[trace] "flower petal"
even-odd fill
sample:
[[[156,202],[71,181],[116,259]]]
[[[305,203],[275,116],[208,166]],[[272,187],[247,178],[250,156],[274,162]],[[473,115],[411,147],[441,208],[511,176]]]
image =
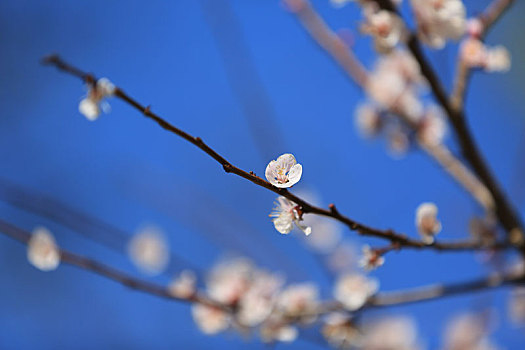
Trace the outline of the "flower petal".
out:
[[[85,98],[80,102],[79,107],[79,112],[85,116],[88,120],[93,121],[94,121],[99,117],[100,113],[100,109],[97,103],[95,103],[92,99],[88,98]]]
[[[302,165],[300,164],[295,164],[290,170],[288,176],[288,183],[286,183],[286,187],[290,187],[297,183],[300,179],[302,175]]]

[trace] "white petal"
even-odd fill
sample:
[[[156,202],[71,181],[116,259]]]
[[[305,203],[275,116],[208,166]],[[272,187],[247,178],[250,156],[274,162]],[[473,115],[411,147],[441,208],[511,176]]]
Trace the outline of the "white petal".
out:
[[[272,160],[267,166],[265,172],[265,176],[266,178],[272,185],[277,186],[278,182],[276,181],[277,173],[276,161],[274,160]]]
[[[103,96],[109,96],[114,94],[116,88],[115,86],[109,79],[105,78],[100,78],[97,82],[97,83],[96,87],[99,93]]]
[[[295,165],[297,163],[295,157],[291,154],[284,154],[278,157],[276,162],[278,167],[283,168],[284,168],[285,172],[286,172],[290,171],[291,167]]]
[[[302,175],[302,165],[300,164],[295,164],[290,170],[288,176],[289,182],[285,184],[289,186],[285,186],[287,187],[290,187],[297,183],[300,179]]]
[[[99,117],[100,113],[100,109],[97,103],[95,103],[92,99],[88,98],[85,98],[80,102],[79,107],[79,112],[85,116],[88,120],[93,121],[97,119]]]
[[[292,230],[293,226],[293,220],[291,216],[285,213],[284,213],[279,216],[279,217],[274,219],[273,222],[276,229],[276,230],[282,234],[287,234]]]

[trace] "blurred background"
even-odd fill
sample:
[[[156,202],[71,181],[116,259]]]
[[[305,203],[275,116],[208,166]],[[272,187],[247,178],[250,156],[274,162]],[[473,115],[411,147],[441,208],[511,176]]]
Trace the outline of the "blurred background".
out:
[[[174,255],[170,267],[175,272],[187,267],[203,272],[228,253],[247,256],[264,268],[285,273],[288,282],[313,281],[320,286],[323,298],[330,298],[332,279],[297,234],[279,235],[268,218],[276,195],[224,171],[199,149],[163,130],[120,101],[109,100],[113,110],[93,123],[78,113],[78,103],[86,91],[79,80],[38,64],[45,54],[55,53],[84,69],[106,77],[173,124],[202,139],[237,166],[262,176],[268,162],[283,153],[293,153],[303,166],[303,178],[292,192],[310,193],[322,205],[336,203],[340,211],[360,221],[380,228],[394,228],[416,238],[414,210],[423,201],[434,201],[439,207],[443,229],[439,240],[468,238],[468,219],[482,213],[476,203],[424,154],[416,150],[401,159],[391,158],[383,141],[362,140],[354,125],[354,108],[365,96],[306,34],[298,22],[278,1],[247,0],[58,1],[0,1],[0,218],[29,230],[41,224],[53,231],[60,246],[140,276],[123,253],[126,239],[144,225],[154,224],[164,229]],[[193,323],[189,306],[136,292],[88,272],[65,265],[50,273],[42,273],[27,263],[25,247],[0,234],[0,349],[82,349],[265,348],[256,337],[247,340],[234,333],[205,337]],[[525,49],[523,41],[525,3],[518,2],[489,35],[487,43],[504,45],[512,52],[513,65],[509,74],[475,74],[466,109],[475,137],[506,192],[522,213],[525,205],[524,111]],[[439,348],[446,323],[457,312],[488,308],[493,312],[493,341],[503,348],[520,349],[525,339],[524,331],[507,318],[508,288],[372,312],[372,316],[407,315],[416,319],[422,344],[431,349]],[[454,282],[483,276],[491,271],[476,254],[405,251],[388,255],[384,266],[373,272],[385,291],[438,282]],[[313,0],[313,4],[333,29],[349,28],[355,32],[361,14],[354,4],[335,10],[327,0]],[[427,51],[447,87],[451,86],[455,67],[456,45],[450,45],[443,51]],[[277,348],[320,349],[318,332],[306,330],[304,337],[291,344],[278,344]],[[366,66],[371,67],[375,59],[369,38],[355,35],[355,50]],[[465,0],[470,16],[480,13],[490,1]],[[343,234],[358,246],[365,241],[345,229]],[[154,278],[158,283],[168,283],[169,275]],[[378,246],[384,242],[367,239],[370,244]],[[91,218],[79,221],[78,212]],[[446,143],[457,149],[449,136]]]

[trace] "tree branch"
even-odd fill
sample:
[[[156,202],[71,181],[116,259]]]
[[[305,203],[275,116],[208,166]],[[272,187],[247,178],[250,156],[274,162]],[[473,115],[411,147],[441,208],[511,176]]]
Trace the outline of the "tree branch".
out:
[[[472,71],[459,57],[457,60],[457,70],[452,93],[450,99],[452,107],[456,110],[462,110],[464,106],[468,84],[470,80]],[[478,16],[478,20],[480,20],[483,25],[482,31],[480,35],[480,41],[484,38],[495,23],[514,2],[514,0],[494,0],[482,14]]]
[[[397,243],[402,247],[417,249],[432,249],[441,251],[448,250],[454,251],[467,250],[499,249],[508,247],[507,243],[502,246],[496,245],[487,246],[480,243],[471,241],[452,243],[436,243],[428,245],[421,241],[412,239],[403,234],[394,231],[390,229],[386,230],[377,229],[358,222],[340,213],[334,205],[330,205],[330,210],[314,206],[293,194],[286,189],[278,188],[254,174],[243,170],[235,166],[206,144],[201,138],[193,136],[169,123],[151,111],[150,106],[144,106],[129,96],[121,89],[116,87],[114,95],[137,109],[146,117],[153,120],[164,129],[177,135],[199,148],[221,165],[226,172],[235,174],[261,187],[265,188],[294,202],[301,207],[303,213],[310,213],[330,217],[343,223],[351,230],[355,231],[364,236],[381,238]],[[87,83],[92,85],[97,81],[94,76],[68,64],[56,55],[52,55],[43,59],[43,63],[54,66],[60,70],[78,77]]]
[[[173,295],[164,287],[144,280],[138,279],[118,270],[98,262],[92,259],[84,257],[63,249],[59,250],[61,262],[89,271],[121,284],[129,288],[166,299],[191,303],[199,303],[230,312],[231,308],[207,298],[196,294],[188,298],[180,298]],[[24,244],[28,244],[31,234],[5,221],[0,219],[0,232],[7,236]]]

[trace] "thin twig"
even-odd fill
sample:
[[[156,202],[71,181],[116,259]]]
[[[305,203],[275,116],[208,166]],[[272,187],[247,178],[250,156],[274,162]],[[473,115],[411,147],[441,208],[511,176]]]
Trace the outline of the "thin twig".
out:
[[[188,298],[180,298],[173,295],[164,287],[153,283],[136,278],[118,270],[98,262],[92,259],[84,257],[63,249],[59,250],[61,262],[89,271],[119,283],[126,287],[152,295],[166,299],[191,303],[199,303],[218,308],[225,311],[231,311],[231,308],[227,306],[197,294]],[[31,234],[3,220],[0,220],[0,232],[9,237],[27,245],[31,236]]]
[[[509,245],[499,246],[487,246],[477,242],[469,241],[453,243],[436,243],[432,245],[428,245],[421,241],[412,239],[403,234],[394,231],[390,229],[384,230],[373,228],[342,215],[332,203],[329,210],[314,206],[285,189],[275,187],[270,183],[257,176],[252,172],[245,171],[233,165],[222,156],[206,144],[201,138],[193,136],[169,123],[151,111],[149,106],[144,106],[129,96],[121,89],[116,87],[114,95],[132,106],[141,112],[146,117],[153,120],[161,127],[181,137],[199,148],[215,160],[221,165],[225,172],[235,174],[261,187],[265,188],[294,202],[301,207],[303,213],[310,213],[330,217],[343,223],[351,230],[355,231],[364,236],[368,236],[380,238],[395,242],[404,247],[418,249],[432,249],[441,251],[450,250],[473,250],[496,249],[507,248]],[[52,55],[45,58],[42,63],[54,66],[63,71],[79,77],[88,84],[93,84],[96,80],[94,76],[68,64],[56,55]]]

